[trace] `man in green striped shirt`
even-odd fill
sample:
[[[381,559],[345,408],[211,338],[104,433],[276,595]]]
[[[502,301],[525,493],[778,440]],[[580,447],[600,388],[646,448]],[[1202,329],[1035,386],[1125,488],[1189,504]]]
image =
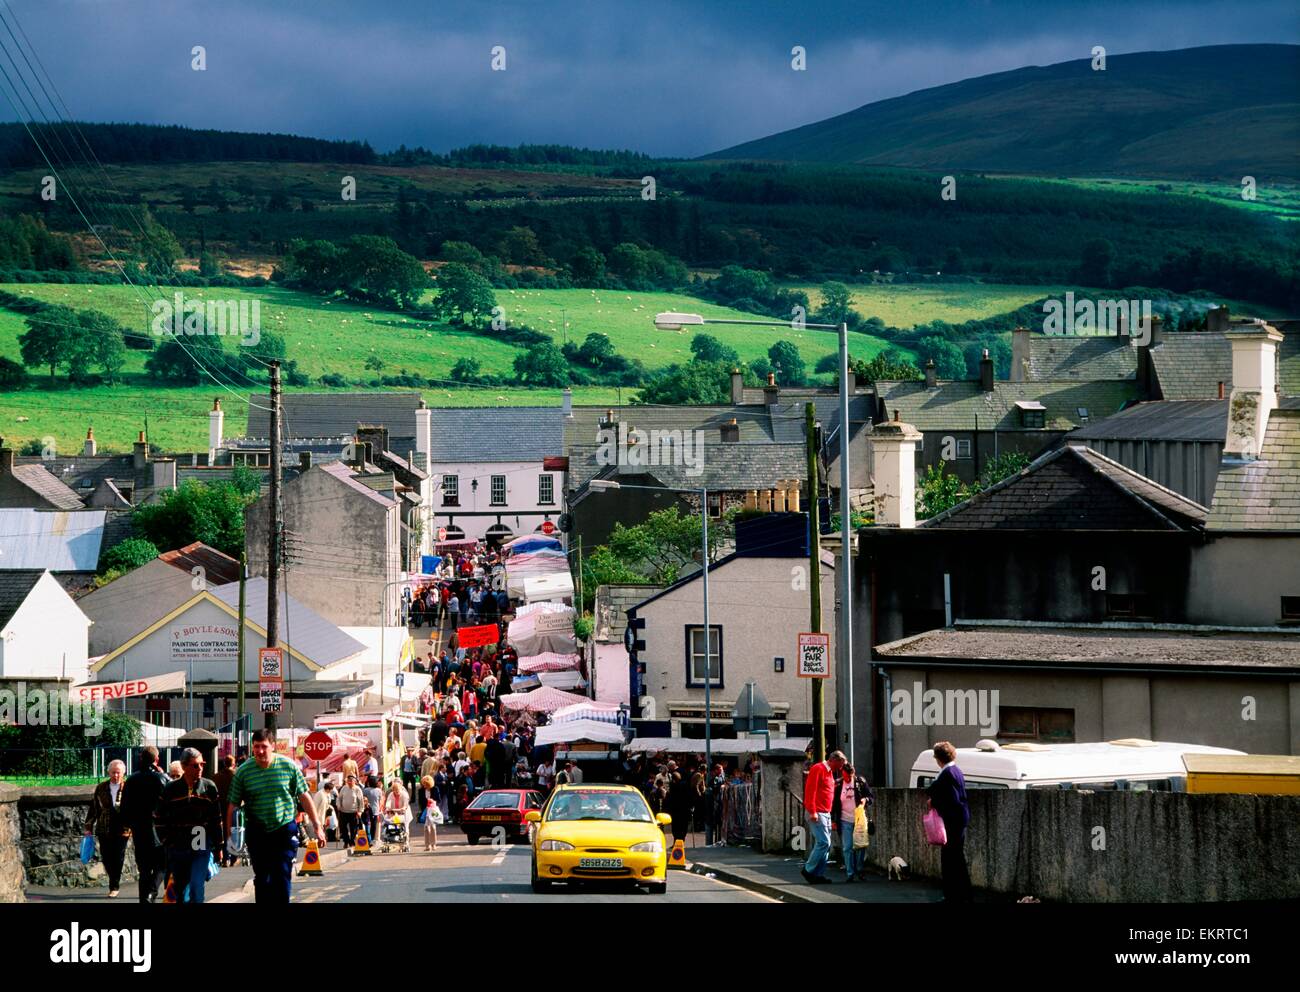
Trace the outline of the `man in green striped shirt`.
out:
[[[245,839],[254,874],[255,901],[288,905],[296,851],[299,845],[299,831],[295,813],[300,807],[310,820],[316,839],[323,840],[325,836],[305,779],[296,762],[274,752],[274,736],[271,731],[259,730],[252,733],[252,757],[237,769],[230,783],[225,834],[230,837],[234,813],[242,802],[245,814]]]

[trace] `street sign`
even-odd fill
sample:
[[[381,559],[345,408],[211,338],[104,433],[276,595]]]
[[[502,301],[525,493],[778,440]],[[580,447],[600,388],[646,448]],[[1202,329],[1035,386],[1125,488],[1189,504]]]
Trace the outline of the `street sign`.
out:
[[[499,639],[499,627],[495,624],[482,625],[459,628],[456,633],[458,646],[466,648],[479,647],[497,643]]]
[[[829,634],[804,632],[798,635],[797,676],[803,678],[826,678],[830,677]]]
[[[258,649],[259,671],[259,680],[283,681],[283,651],[279,648],[264,647]]]
[[[304,740],[304,753],[306,757],[314,761],[324,761],[331,755],[334,745],[331,737],[323,731],[314,731]]]
[[[437,529],[437,542],[445,542],[447,537],[447,530],[444,526]]]
[[[280,712],[282,704],[282,696],[283,682],[262,682],[260,688],[260,703],[262,712]]]
[[[545,520],[541,525],[541,530],[543,534],[550,535],[554,533],[556,529],[556,525],[550,520]]]
[[[397,672],[395,678],[395,683],[398,688],[404,687],[405,678],[405,674],[402,672]]]

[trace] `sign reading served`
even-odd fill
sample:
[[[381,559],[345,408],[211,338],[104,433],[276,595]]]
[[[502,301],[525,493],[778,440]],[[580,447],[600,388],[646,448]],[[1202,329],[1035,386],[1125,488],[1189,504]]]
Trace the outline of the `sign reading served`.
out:
[[[457,630],[458,646],[466,648],[474,648],[497,643],[499,639],[499,629],[496,623],[476,626],[462,627]]]
[[[830,677],[829,634],[821,633],[799,633],[798,638],[798,655],[797,676],[804,678],[826,678]]]
[[[111,683],[93,683],[72,687],[69,691],[69,697],[72,702],[88,702],[96,699],[111,700],[184,689],[186,679],[184,671],[180,671],[151,677]]]

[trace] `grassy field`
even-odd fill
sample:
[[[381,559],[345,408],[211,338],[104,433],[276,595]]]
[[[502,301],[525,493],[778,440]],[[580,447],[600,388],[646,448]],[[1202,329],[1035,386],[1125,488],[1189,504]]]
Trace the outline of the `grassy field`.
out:
[[[850,284],[855,310],[865,317],[879,317],[887,325],[906,329],[938,319],[951,323],[985,318],[1010,311],[1061,291],[1058,287],[1046,286],[987,284],[881,284]],[[801,290],[807,294],[813,309],[821,304],[820,285],[790,283],[785,288]]]
[[[1113,192],[1176,195],[1208,200],[1251,212],[1274,216],[1286,220],[1300,220],[1300,186],[1295,184],[1266,182],[1257,184],[1255,200],[1243,200],[1241,183],[1213,183],[1163,179],[1096,178],[1071,178],[1057,179],[1042,177],[989,175],[988,178],[1033,179],[1037,181],[1062,183],[1082,188]]]

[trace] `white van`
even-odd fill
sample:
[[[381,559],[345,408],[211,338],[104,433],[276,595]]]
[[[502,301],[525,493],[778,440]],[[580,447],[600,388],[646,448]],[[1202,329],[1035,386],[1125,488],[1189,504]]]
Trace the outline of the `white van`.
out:
[[[1016,742],[1000,744],[991,740],[982,740],[973,748],[958,748],[956,762],[964,776],[967,788],[1004,788],[1013,789],[1078,787],[1097,790],[1129,790],[1184,791],[1187,773],[1181,757],[1187,753],[1239,755],[1244,752],[1203,745],[1160,742],[1131,738],[1106,742],[1055,744]],[[927,788],[941,770],[930,749],[920,753],[911,768],[910,785],[914,788]]]

